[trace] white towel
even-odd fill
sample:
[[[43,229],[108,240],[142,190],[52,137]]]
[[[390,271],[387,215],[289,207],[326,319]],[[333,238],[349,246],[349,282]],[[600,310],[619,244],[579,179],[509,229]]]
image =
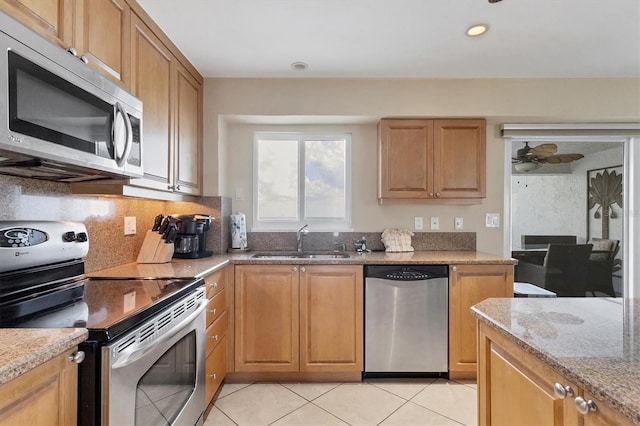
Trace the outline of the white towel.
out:
[[[412,231],[404,229],[385,229],[382,234],[382,241],[385,246],[385,252],[413,252],[414,250],[411,244],[411,237],[414,235]]]

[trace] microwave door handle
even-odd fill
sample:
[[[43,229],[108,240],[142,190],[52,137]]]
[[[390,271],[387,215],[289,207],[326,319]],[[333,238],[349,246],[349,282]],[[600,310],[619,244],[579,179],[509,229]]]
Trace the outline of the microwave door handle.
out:
[[[124,108],[120,102],[116,102],[114,106],[114,118],[112,124],[112,142],[114,150],[114,159],[119,167],[123,167],[132,149],[132,139],[133,139],[131,122]],[[121,116],[125,126],[125,145],[122,154],[118,151],[117,136],[116,131],[118,116]]]
[[[121,368],[127,366],[146,355],[149,351],[153,350],[156,345],[172,338],[188,324],[201,314],[206,308],[209,302],[209,299],[205,299],[200,302],[200,306],[195,311],[165,334],[153,342],[150,346],[137,350],[115,362],[111,368],[114,369]]]

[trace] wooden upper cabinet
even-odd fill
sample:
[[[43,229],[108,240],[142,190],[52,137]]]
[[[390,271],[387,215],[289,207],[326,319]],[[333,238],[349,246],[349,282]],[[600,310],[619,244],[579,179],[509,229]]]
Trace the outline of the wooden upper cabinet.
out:
[[[53,42],[66,49],[72,45],[73,41],[74,9],[75,0],[0,0],[0,8],[4,11],[36,32]]]
[[[201,184],[202,174],[201,170],[202,148],[201,137],[202,121],[202,86],[181,64],[177,62],[176,73],[176,100],[175,159],[175,190],[184,193],[196,195],[201,194]]]
[[[165,191],[171,189],[173,178],[173,138],[172,134],[174,109],[173,111],[174,86],[173,73],[175,59],[171,53],[164,45],[137,16],[133,15],[131,21],[131,92],[143,101],[143,158],[144,178],[132,180],[132,184]]]
[[[422,120],[406,119],[382,119],[379,124],[379,182],[378,199],[388,199],[449,200],[480,199],[485,197],[486,161],[486,122],[481,119]]]
[[[85,57],[90,65],[112,80],[120,83],[127,88],[129,84],[130,30],[131,10],[124,0],[76,0],[76,17],[74,46],[79,55]]]

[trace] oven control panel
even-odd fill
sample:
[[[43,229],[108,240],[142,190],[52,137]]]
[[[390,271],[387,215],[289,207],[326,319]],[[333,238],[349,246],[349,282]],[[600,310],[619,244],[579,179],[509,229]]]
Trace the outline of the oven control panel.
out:
[[[0,221],[0,272],[16,270],[58,262],[82,258],[87,255],[89,247],[88,234],[84,224],[77,222],[45,221]]]

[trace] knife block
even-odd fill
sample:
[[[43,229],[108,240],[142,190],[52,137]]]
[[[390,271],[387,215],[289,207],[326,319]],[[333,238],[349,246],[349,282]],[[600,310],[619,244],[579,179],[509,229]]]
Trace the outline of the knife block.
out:
[[[137,263],[166,263],[171,261],[174,251],[174,244],[165,242],[160,234],[151,230],[147,230],[144,240],[137,259]]]

